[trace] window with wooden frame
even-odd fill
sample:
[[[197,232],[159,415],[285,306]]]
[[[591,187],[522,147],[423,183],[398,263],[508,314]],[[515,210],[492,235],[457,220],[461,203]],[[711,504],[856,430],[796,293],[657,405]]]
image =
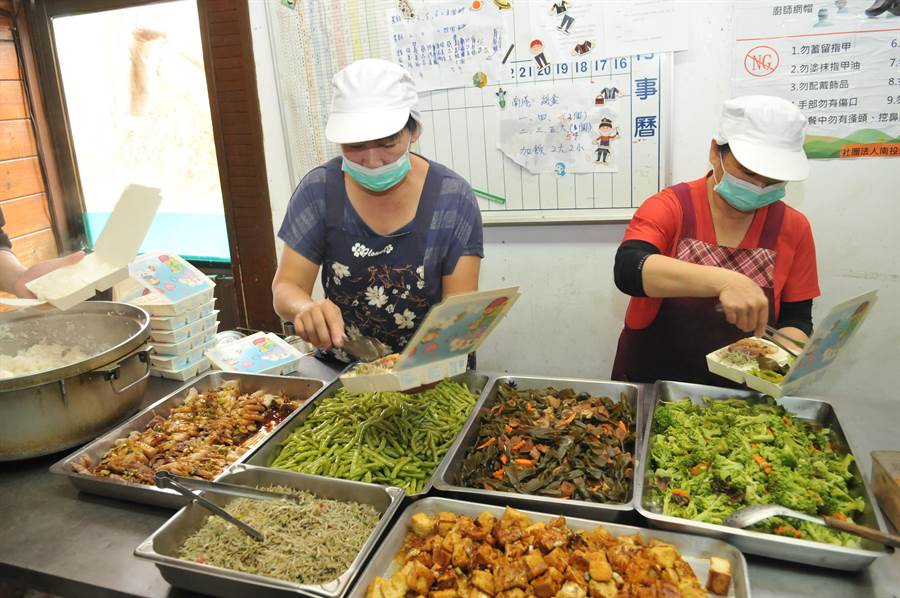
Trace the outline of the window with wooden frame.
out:
[[[246,0],[174,0],[163,2],[108,0],[47,0],[26,5],[29,45],[41,91],[48,141],[47,162],[52,161],[58,193],[51,193],[51,204],[55,204],[68,230],[60,239],[63,252],[91,245],[123,187],[132,181],[163,188],[163,204],[143,249],[179,252],[208,270],[228,271],[229,263],[233,281],[235,311],[234,325],[278,331],[280,323],[272,308],[271,283],[276,265],[248,11]]]

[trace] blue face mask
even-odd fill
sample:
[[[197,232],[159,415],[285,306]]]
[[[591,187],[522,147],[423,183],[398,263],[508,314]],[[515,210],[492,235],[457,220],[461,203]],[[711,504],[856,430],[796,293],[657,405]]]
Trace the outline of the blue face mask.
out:
[[[723,175],[722,180],[717,182],[713,189],[730,205],[741,212],[751,212],[771,204],[785,197],[785,190],[786,182],[777,183],[763,187],[759,187],[750,182],[742,180],[726,171],[722,162],[722,158],[720,153],[720,163],[722,167]],[[715,181],[715,172],[713,175]]]
[[[383,192],[399,184],[411,170],[408,147],[402,156],[394,162],[375,168],[368,168],[351,161],[344,155],[342,162],[342,171],[345,172],[364,188],[376,192]]]

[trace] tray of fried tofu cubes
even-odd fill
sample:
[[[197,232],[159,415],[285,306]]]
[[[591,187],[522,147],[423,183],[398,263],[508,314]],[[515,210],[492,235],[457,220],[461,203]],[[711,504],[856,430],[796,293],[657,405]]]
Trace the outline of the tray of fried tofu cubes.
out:
[[[528,511],[431,496],[411,503],[398,517],[348,595],[353,598],[401,598],[418,595],[440,598],[501,595],[516,598],[535,596],[539,598],[603,598],[624,595],[679,595],[686,598],[711,596],[750,597],[747,564],[741,552],[732,545],[716,539]]]

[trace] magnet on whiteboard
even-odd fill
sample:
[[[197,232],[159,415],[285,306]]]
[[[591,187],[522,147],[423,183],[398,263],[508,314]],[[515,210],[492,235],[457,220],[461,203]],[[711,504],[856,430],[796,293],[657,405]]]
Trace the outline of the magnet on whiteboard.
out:
[[[507,91],[500,87],[495,94],[498,99],[498,104],[501,109],[505,109],[506,105],[506,95]]]
[[[487,84],[488,79],[486,73],[480,71],[473,74],[473,85],[479,88],[484,88]]]
[[[481,9],[483,4],[481,0],[473,0],[471,4],[471,9],[476,11]]]
[[[415,10],[412,5],[410,0],[398,0],[397,6],[403,17],[407,19],[413,19],[415,16]]]
[[[566,175],[566,164],[562,162],[557,162],[555,166],[555,173],[559,176],[561,177]]]

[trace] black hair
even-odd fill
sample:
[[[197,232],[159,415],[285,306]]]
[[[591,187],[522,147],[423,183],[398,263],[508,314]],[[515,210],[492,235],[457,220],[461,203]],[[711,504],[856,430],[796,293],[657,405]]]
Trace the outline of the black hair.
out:
[[[418,124],[416,120],[410,115],[404,127],[410,134],[414,134],[418,128]]]
[[[717,148],[720,154],[724,155],[726,152],[730,152],[730,148],[728,143],[723,143],[725,144],[717,144]]]

